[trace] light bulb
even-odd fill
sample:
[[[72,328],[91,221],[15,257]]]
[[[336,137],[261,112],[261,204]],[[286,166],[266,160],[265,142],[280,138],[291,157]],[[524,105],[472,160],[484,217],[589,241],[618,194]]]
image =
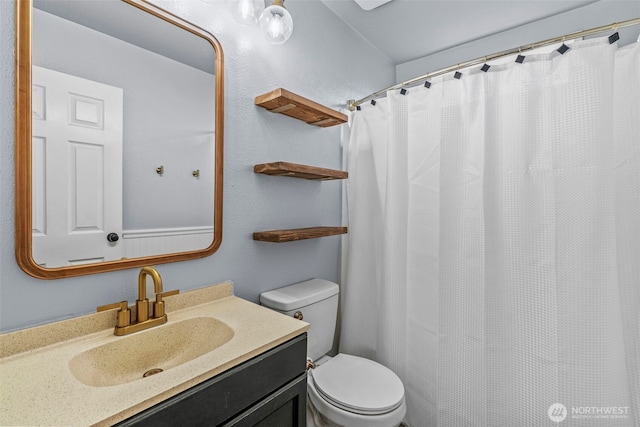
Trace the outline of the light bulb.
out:
[[[259,21],[261,30],[265,38],[273,44],[281,44],[287,41],[293,32],[293,21],[289,12],[284,8],[282,0],[275,0],[273,4],[265,9]]]
[[[264,9],[264,0],[231,0],[231,11],[234,18],[238,23],[245,25],[252,25],[257,24],[260,17]]]

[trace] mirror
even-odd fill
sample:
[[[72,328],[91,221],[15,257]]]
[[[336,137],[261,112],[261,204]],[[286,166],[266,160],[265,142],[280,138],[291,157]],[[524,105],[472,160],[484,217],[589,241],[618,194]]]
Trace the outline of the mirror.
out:
[[[216,251],[222,240],[223,142],[223,51],[215,37],[200,28],[143,0],[16,0],[16,8],[16,220],[16,255],[19,266],[32,277],[54,279],[205,257]]]

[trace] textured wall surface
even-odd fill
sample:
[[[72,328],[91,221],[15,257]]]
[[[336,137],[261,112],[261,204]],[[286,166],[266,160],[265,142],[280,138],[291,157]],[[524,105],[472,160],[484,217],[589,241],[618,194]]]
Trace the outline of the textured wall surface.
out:
[[[253,242],[252,231],[320,225],[339,225],[341,220],[341,182],[316,182],[253,174],[253,164],[280,160],[334,168],[341,167],[340,127],[320,129],[281,115],[273,114],[252,105],[255,96],[280,87],[335,108],[343,107],[348,99],[357,98],[393,83],[395,72],[393,65],[334,15],[320,1],[293,1],[286,4],[294,19],[295,29],[291,39],[285,45],[275,46],[265,41],[255,27],[242,27],[234,22],[223,1],[207,3],[196,0],[157,1],[161,6],[215,34],[223,46],[225,57],[225,130],[224,225],[222,246],[213,256],[198,260],[158,265],[166,289],[189,290],[225,280],[233,280],[237,295],[255,302],[262,291],[314,277],[338,281],[340,236],[280,244]],[[0,4],[0,186],[0,330],[8,331],[93,312],[98,305],[136,297],[137,269],[49,281],[31,278],[20,270],[14,257],[14,56],[14,3],[3,0]]]
[[[486,37],[418,59],[397,65],[396,70],[396,76],[397,82],[403,82],[430,72],[484,56],[571,33],[639,17],[640,13],[640,2],[633,0],[607,0],[594,2],[583,7],[553,16]],[[634,42],[640,32],[640,25],[619,30],[621,45]]]

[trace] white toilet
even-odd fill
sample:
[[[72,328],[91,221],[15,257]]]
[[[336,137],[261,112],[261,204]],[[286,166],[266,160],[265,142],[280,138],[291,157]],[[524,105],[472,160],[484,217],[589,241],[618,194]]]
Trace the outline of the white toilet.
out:
[[[338,303],[338,284],[320,279],[312,279],[307,281],[266,292],[260,295],[260,304],[285,314],[300,318],[309,323],[307,355],[317,364],[315,368],[309,370],[307,391],[310,403],[307,414],[308,426],[373,427],[394,427],[400,424],[406,412],[403,384],[394,372],[379,363],[363,358],[345,354],[339,354],[333,357],[327,356],[333,345]]]

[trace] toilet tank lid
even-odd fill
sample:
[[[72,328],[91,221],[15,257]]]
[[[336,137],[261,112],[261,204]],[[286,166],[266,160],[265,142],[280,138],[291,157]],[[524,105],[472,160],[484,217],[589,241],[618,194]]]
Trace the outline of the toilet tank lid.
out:
[[[262,293],[260,296],[260,303],[265,306],[278,310],[287,311],[301,308],[328,298],[338,294],[339,288],[337,284],[327,280],[314,278],[312,279]]]

